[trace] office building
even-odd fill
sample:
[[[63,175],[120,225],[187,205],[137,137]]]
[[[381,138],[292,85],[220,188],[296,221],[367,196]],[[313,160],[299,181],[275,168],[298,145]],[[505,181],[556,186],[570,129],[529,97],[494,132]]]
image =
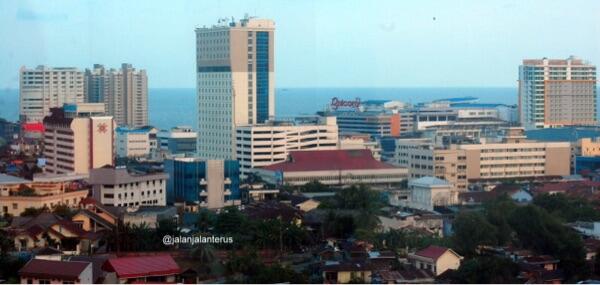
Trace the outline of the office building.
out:
[[[191,127],[185,126],[179,126],[171,129],[170,131],[162,130],[157,134],[158,142],[159,146],[159,150],[164,156],[186,154],[195,154],[197,149],[196,145],[197,143],[198,133],[194,131]]]
[[[112,206],[136,207],[143,206],[166,206],[166,186],[169,176],[164,173],[140,173],[130,172],[125,168],[102,167],[90,170],[90,174],[89,183],[92,187],[93,197],[103,205]]]
[[[114,131],[115,125],[112,117],[104,115],[104,104],[86,103],[84,104],[67,104],[62,108],[52,108],[50,116],[44,118],[44,147],[43,156],[46,160],[45,172],[56,174],[70,173],[87,174],[89,169],[101,167],[107,165],[113,165],[114,149]]]
[[[92,70],[86,68],[85,75],[85,79],[86,101],[92,103],[104,103],[106,107],[106,113],[114,118],[117,125],[125,125],[131,127],[143,127],[148,125],[148,87],[146,71],[133,68],[131,64],[123,63],[120,69],[105,69],[103,65],[95,64]]]
[[[271,184],[300,186],[310,182],[317,181],[323,184],[341,186],[357,184],[364,184],[374,186],[382,186],[386,187],[401,183],[407,179],[407,169],[393,166],[393,165],[381,162],[374,159],[370,150],[366,149],[360,150],[327,150],[305,151],[294,151],[289,154],[290,158],[286,161],[259,168],[255,171],[264,181]]]
[[[426,176],[431,176],[446,180],[460,191],[465,191],[470,184],[485,184],[496,183],[506,180],[530,179],[540,177],[570,175],[571,145],[566,142],[539,142],[526,139],[521,128],[506,128],[500,137],[493,139],[489,138],[476,142],[466,142],[441,146],[436,146],[430,139],[408,139],[396,138],[394,144],[387,141],[382,144],[384,151],[384,161],[402,167],[407,167],[410,178],[418,178]],[[389,148],[395,148],[391,152]]]
[[[157,135],[158,131],[156,128],[148,126],[139,128],[131,128],[122,126],[116,128],[115,132],[116,136],[116,151],[117,157],[142,158],[154,158],[158,152],[158,144]]]
[[[332,116],[336,117],[340,135],[365,134],[375,137],[392,136],[398,136],[402,133],[410,132],[413,130],[412,115],[403,111],[394,113],[385,111],[328,111],[323,113],[324,116]]]
[[[20,99],[20,109],[19,113],[21,122],[41,122],[43,118],[50,115],[50,108],[61,107],[67,103],[84,103],[85,98],[84,77],[84,73],[76,68],[70,67],[56,67],[54,68],[41,65],[33,69],[29,69],[24,66],[20,68],[20,83],[19,87]]]
[[[291,121],[268,121],[263,124],[245,125],[236,127],[236,155],[237,159],[240,163],[240,169],[242,178],[246,177],[250,173],[253,168],[260,167],[284,161],[286,160],[289,152],[299,150],[332,150],[337,148],[338,140],[338,130],[335,117],[321,118],[319,123],[313,124],[302,124]]]
[[[201,158],[210,159],[233,159],[235,155],[235,126],[262,123],[273,117],[275,113],[274,94],[275,79],[274,74],[274,34],[275,24],[271,20],[251,18],[246,17],[237,22],[228,22],[222,20],[216,25],[196,29],[198,117],[198,154]]]
[[[183,202],[188,205],[195,205],[203,208],[218,209],[226,206],[237,205],[241,203],[239,184],[239,164],[237,160],[204,160],[197,158],[174,158],[165,160],[164,167],[170,178],[167,183],[167,203],[171,204]]]
[[[519,68],[519,81],[518,92],[520,122],[525,129],[549,128],[578,125],[597,125],[597,113],[596,66],[572,56],[566,59],[524,59]]]

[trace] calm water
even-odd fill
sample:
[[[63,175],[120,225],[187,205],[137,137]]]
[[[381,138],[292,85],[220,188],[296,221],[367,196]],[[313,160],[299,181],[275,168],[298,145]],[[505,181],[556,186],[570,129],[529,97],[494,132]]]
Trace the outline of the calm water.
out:
[[[443,98],[471,96],[480,98],[480,103],[495,103],[516,104],[517,93],[516,88],[285,88],[276,90],[276,116],[283,117],[298,115],[314,114],[316,111],[323,110],[333,96],[344,99],[353,99],[359,97],[362,101],[380,99],[392,99],[412,103],[424,102]],[[195,128],[197,107],[194,87],[183,89],[149,89],[149,119],[151,124],[160,128],[168,128],[179,125],[188,125]],[[0,117],[6,118],[13,121],[18,119],[18,90],[12,89],[2,89],[0,93]]]

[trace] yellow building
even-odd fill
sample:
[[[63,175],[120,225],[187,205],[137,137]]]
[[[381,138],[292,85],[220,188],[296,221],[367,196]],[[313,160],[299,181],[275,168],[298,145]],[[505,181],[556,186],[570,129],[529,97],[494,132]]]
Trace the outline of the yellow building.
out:
[[[463,257],[459,255],[451,249],[437,246],[430,246],[407,256],[408,260],[418,269],[428,270],[434,273],[435,277],[450,269],[455,270],[459,268]]]

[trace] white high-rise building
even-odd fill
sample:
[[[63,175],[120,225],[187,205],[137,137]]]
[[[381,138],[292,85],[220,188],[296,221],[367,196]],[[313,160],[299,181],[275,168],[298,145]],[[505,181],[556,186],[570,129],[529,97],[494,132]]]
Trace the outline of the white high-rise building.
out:
[[[207,159],[231,159],[235,157],[235,126],[259,123],[263,123],[274,116],[274,88],[275,84],[274,71],[274,33],[275,25],[272,20],[251,18],[247,17],[237,22],[222,20],[216,25],[196,29],[197,75],[198,117],[198,142],[197,147],[199,157]]]
[[[123,63],[120,69],[105,69],[103,65],[95,64],[92,70],[86,69],[85,76],[86,98],[87,102],[94,103],[105,103],[107,114],[114,117],[115,122],[119,125],[126,125],[130,127],[143,127],[148,125],[148,92],[146,71],[143,69],[137,70],[130,64]]]
[[[49,67],[41,65],[33,69],[29,69],[24,66],[20,68],[20,84],[19,88],[20,96],[20,120],[23,122],[41,122],[45,116],[50,116],[50,108],[61,107],[67,103],[83,103],[85,98],[84,83],[84,73],[76,68],[70,67]]]
[[[597,103],[596,84],[596,66],[572,56],[566,59],[525,59],[519,69],[519,115],[522,126],[528,129],[560,127],[574,125],[597,125],[596,107]]]

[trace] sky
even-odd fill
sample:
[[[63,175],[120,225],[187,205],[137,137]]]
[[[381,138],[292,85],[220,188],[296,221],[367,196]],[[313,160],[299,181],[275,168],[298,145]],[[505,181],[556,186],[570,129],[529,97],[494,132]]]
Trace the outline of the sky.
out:
[[[219,18],[228,17],[240,18],[247,14],[261,18],[270,18],[276,22],[275,47],[276,88],[306,87],[515,87],[521,60],[525,58],[566,58],[572,54],[600,65],[600,1],[544,1],[530,0],[508,1],[440,1],[302,0],[240,0],[140,1],[118,0],[0,0],[0,88],[18,88],[18,69],[22,66],[34,67],[41,64],[52,66],[74,66],[83,69],[98,63],[117,68],[124,62],[132,63],[134,67],[148,70],[149,88],[195,88],[195,28],[215,24]]]

